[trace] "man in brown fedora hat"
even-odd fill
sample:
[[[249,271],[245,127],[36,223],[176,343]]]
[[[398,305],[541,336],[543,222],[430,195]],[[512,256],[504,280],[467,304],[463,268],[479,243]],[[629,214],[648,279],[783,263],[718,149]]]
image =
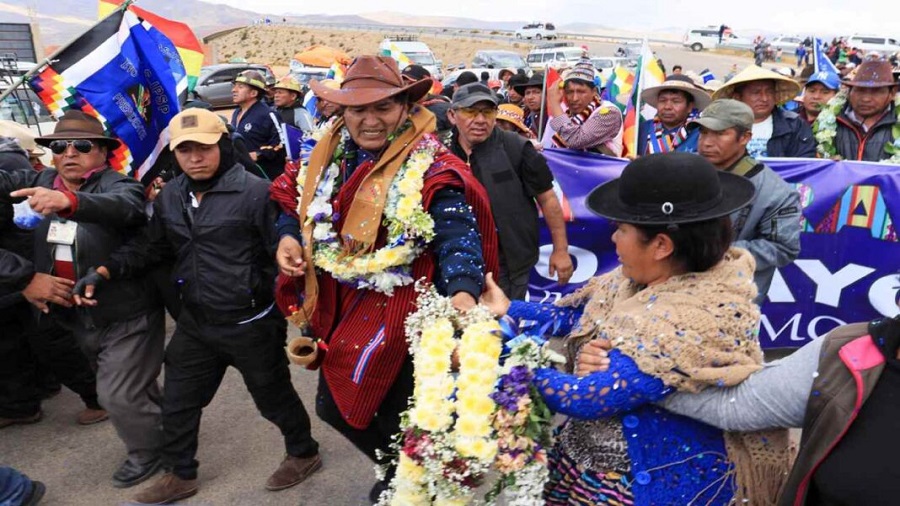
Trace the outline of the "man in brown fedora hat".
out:
[[[49,148],[53,155],[53,170],[0,172],[0,195],[27,198],[31,208],[45,217],[34,233],[34,271],[62,278],[53,294],[30,302],[70,329],[97,371],[97,393],[128,453],[128,458],[113,476],[113,485],[128,488],[146,479],[159,469],[160,421],[160,391],[156,382],[163,360],[164,330],[163,310],[150,296],[142,280],[113,280],[105,282],[96,307],[73,308],[73,284],[78,278],[93,275],[93,268],[146,225],[144,190],[140,182],[111,169],[107,161],[110,151],[121,145],[118,140],[107,136],[101,123],[95,118],[77,110],[68,110],[58,123],[53,134],[37,138],[38,144]]]
[[[5,261],[0,263],[0,276],[5,280],[0,283],[0,326],[10,338],[0,340],[0,428],[16,424],[36,422],[41,418],[40,400],[58,393],[62,384],[79,395],[86,406],[77,417],[79,425],[88,425],[105,420],[108,416],[98,403],[95,374],[71,332],[62,327],[51,318],[34,319],[29,301],[37,301],[51,297],[60,284],[68,284],[72,281],[34,271],[34,236],[33,231],[21,228],[15,224],[13,206],[0,201],[0,251]],[[29,129],[10,121],[0,121],[0,172],[32,171],[29,159],[39,150]]]
[[[413,391],[413,369],[404,332],[404,319],[414,309],[417,298],[413,280],[425,279],[462,311],[474,307],[483,287],[485,271],[498,272],[497,239],[487,195],[468,167],[442,145],[435,135],[435,115],[415,103],[430,90],[431,81],[404,82],[393,58],[378,56],[360,56],[350,65],[340,89],[328,89],[314,81],[311,86],[318,96],[346,108],[342,116],[317,144],[302,169],[306,175],[298,186],[297,169],[289,166],[272,187],[272,196],[283,208],[277,226],[280,237],[276,258],[281,272],[277,297],[279,305],[293,323],[306,327],[329,348],[313,367],[321,365],[316,406],[319,417],[342,433],[372,460],[383,464],[393,436],[399,431],[401,416]],[[390,475],[373,487],[370,497],[376,500],[389,483]]]
[[[821,114],[816,124],[817,132],[833,128],[836,130],[833,140],[834,155],[846,160],[879,161],[891,158],[892,154],[885,149],[894,144],[896,140],[893,132],[899,120],[894,102],[897,86],[890,63],[884,60],[867,60],[861,64],[852,80],[842,82],[849,90],[846,95],[846,104],[837,116],[835,124],[830,125],[823,122]]]
[[[747,147],[749,154],[755,158],[769,157],[814,158],[816,154],[815,140],[810,126],[799,117],[796,113],[784,110],[781,106],[794,99],[801,91],[800,84],[791,78],[770,70],[752,65],[742,71],[715,92],[712,96],[713,100],[729,98],[741,101],[750,106],[754,114],[754,121],[751,140]]]

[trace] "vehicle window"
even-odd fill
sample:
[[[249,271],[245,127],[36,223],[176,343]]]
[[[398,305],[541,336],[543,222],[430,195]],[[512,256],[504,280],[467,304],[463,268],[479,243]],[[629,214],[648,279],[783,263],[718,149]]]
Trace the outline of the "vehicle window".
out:
[[[896,39],[888,39],[888,43],[891,45],[897,45],[897,43]]]
[[[434,59],[431,53],[404,53],[413,63],[425,66],[434,65]]]
[[[870,37],[859,37],[859,39],[862,43],[869,44],[879,45],[883,45],[885,40],[884,38]]]
[[[554,54],[552,53],[544,53],[543,56],[542,61],[544,62],[553,61],[554,59]]]
[[[541,55],[539,54],[529,54],[527,57],[527,61],[530,63],[537,62],[541,61]]]
[[[545,28],[548,30],[555,30],[555,25],[549,23],[545,25]]]

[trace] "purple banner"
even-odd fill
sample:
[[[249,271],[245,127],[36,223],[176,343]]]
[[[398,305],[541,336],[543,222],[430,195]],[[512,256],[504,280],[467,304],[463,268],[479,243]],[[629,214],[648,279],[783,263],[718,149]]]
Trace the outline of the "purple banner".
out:
[[[799,190],[804,211],[800,255],[795,262],[777,270],[764,306],[759,338],[764,347],[798,347],[823,335],[838,325],[898,314],[896,301],[900,284],[900,244],[893,217],[900,217],[900,168],[896,165],[804,159],[767,159],[766,164]],[[569,251],[575,263],[575,272],[569,285],[561,286],[548,276],[548,259],[552,250],[549,231],[541,224],[541,258],[530,278],[529,299],[550,302],[576,289],[593,276],[617,267],[617,256],[611,240],[612,225],[585,209],[584,200],[594,187],[619,175],[627,160],[563,150],[547,149],[544,154],[556,179],[557,189],[567,220]]]

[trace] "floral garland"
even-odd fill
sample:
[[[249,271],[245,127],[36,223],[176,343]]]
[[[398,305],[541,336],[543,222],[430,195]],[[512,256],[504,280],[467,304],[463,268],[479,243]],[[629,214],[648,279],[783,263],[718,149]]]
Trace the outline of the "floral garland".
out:
[[[344,127],[340,133],[342,139],[331,163],[318,182],[314,196],[307,210],[307,224],[313,223],[313,262],[315,266],[329,273],[340,282],[354,284],[359,288],[371,289],[388,295],[392,294],[395,287],[408,285],[413,282],[410,272],[412,262],[424,251],[425,247],[434,237],[434,222],[423,206],[421,191],[423,187],[425,174],[434,162],[435,156],[441,145],[435,139],[425,138],[414,148],[393,179],[387,193],[387,200],[384,210],[383,223],[388,232],[385,246],[370,253],[353,256],[347,256],[334,228],[334,222],[338,217],[333,208],[333,201],[338,189],[336,182],[340,172],[340,165],[348,155],[343,148],[349,140],[348,130]],[[302,195],[308,167],[308,158],[302,160],[297,177],[298,194]]]
[[[547,476],[545,447],[550,443],[550,412],[530,382],[533,368],[545,366],[550,356],[543,345],[519,335],[514,341],[504,366],[499,365],[503,353],[502,334],[510,335],[510,326],[498,324],[483,305],[461,316],[453,307],[449,298],[439,296],[432,288],[418,287],[418,310],[407,319],[407,335],[415,367],[415,386],[410,408],[402,417],[401,431],[393,447],[398,452],[397,471],[389,489],[381,496],[379,504],[395,506],[442,505],[464,505],[473,501],[476,489],[484,483],[492,469],[499,471],[499,476],[484,499],[491,505],[505,489],[509,504],[524,506],[540,503]],[[455,380],[451,372],[451,355],[458,349],[460,368]]]
[[[842,90],[830,100],[822,110],[814,123],[812,128],[817,144],[817,153],[822,158],[833,159],[839,156],[834,141],[837,130],[837,119],[846,105],[848,98],[848,91]],[[893,143],[886,144],[884,150],[893,156],[882,162],[900,164],[900,113],[892,129]],[[900,107],[900,93],[894,97],[895,111]]]

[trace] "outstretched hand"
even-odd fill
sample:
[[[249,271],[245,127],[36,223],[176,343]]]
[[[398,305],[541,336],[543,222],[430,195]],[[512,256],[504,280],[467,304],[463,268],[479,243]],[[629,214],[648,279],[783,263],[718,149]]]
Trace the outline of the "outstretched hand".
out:
[[[485,289],[479,298],[479,302],[490,309],[491,313],[498,317],[505,316],[508,311],[511,301],[502,290],[498,284],[494,280],[493,273],[488,273],[485,277]]]
[[[26,188],[14,191],[9,195],[13,197],[23,197],[27,198],[30,205],[35,212],[42,214],[46,216],[52,214],[62,211],[71,207],[71,203],[68,197],[62,192],[40,187],[35,187],[31,188]]]

